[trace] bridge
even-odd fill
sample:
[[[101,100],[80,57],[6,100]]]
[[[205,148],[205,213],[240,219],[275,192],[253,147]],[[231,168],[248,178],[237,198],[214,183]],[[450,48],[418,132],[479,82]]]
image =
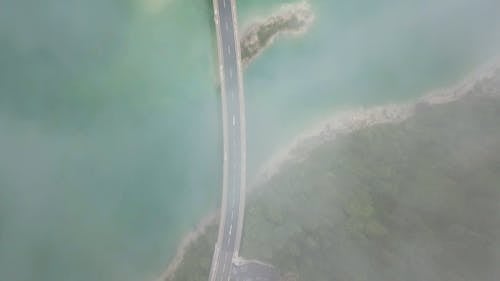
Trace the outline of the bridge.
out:
[[[275,281],[279,279],[279,273],[272,266],[256,261],[248,261],[241,258],[239,252],[242,234],[245,202],[246,168],[246,140],[245,117],[245,100],[243,90],[243,80],[235,0],[213,0],[214,18],[216,29],[222,111],[224,159],[223,164],[223,186],[218,235],[214,250],[210,272],[209,281],[227,281],[250,280]]]
[[[246,164],[245,105],[239,41],[235,0],[213,0],[214,17],[216,29],[218,51],[220,84],[222,109],[224,160],[223,165],[223,187],[218,236],[213,255],[209,281],[230,281],[234,261],[238,258],[243,224],[243,219],[245,204]]]

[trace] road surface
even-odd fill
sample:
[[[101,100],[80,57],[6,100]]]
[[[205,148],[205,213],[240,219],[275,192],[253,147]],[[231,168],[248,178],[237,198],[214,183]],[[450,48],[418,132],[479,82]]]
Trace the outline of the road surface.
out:
[[[246,146],[244,100],[242,83],[241,62],[237,29],[235,0],[213,0],[217,39],[219,63],[222,107],[222,115],[224,139],[223,190],[218,238],[213,256],[209,281],[226,281],[230,280],[233,259],[238,257],[243,221],[245,194]]]

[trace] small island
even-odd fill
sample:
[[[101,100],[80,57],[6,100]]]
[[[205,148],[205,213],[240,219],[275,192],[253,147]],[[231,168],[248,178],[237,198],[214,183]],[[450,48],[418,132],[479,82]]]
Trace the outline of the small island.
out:
[[[248,66],[254,59],[273,43],[278,36],[283,34],[295,36],[300,35],[307,31],[313,22],[314,20],[314,15],[310,5],[307,1],[304,1],[293,4],[283,5],[280,9],[265,19],[256,21],[244,30],[240,40],[241,56],[242,62],[244,67]]]

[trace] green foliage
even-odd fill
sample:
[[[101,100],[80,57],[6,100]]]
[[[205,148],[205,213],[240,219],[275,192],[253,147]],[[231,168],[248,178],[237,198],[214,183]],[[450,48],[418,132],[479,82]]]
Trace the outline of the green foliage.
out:
[[[492,263],[494,252],[480,251],[484,244],[500,241],[494,225],[500,225],[499,219],[486,214],[500,212],[498,202],[500,198],[500,139],[500,102],[498,98],[472,95],[459,101],[439,106],[419,108],[415,116],[402,123],[373,126],[339,138],[314,149],[304,161],[287,163],[279,174],[272,178],[252,196],[249,205],[255,208],[246,215],[243,255],[250,258],[262,259],[278,266],[282,271],[299,274],[301,280],[437,280],[448,280],[446,276],[467,276],[466,280],[489,280],[495,269]],[[464,235],[456,237],[456,244],[450,244],[450,229],[457,227],[476,233],[475,237]],[[460,254],[460,250],[455,245],[470,248],[482,265]],[[277,225],[275,214],[284,214]],[[481,83],[499,83],[495,79]],[[477,87],[478,88],[500,89],[496,87]],[[448,264],[435,266],[443,262]]]

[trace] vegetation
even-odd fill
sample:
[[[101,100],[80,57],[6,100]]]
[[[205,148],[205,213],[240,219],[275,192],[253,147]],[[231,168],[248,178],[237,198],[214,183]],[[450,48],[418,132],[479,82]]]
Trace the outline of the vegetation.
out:
[[[244,31],[243,36],[240,41],[241,58],[244,65],[248,65],[260,52],[270,44],[276,36],[282,33],[298,33],[305,30],[312,21],[313,15],[309,5],[303,3],[299,3],[294,6],[289,6],[285,9],[281,10],[269,17],[265,21],[255,23],[246,30]]]
[[[438,106],[418,106],[416,114],[403,123],[378,125],[343,136],[313,149],[304,161],[287,163],[280,172],[252,193],[248,200],[242,249],[242,257],[259,259],[277,266],[285,274],[301,280],[454,280],[498,280],[500,256],[500,124],[500,74],[496,78],[483,81],[474,88],[474,93],[458,101]],[[213,246],[204,244],[209,240],[204,239],[193,245],[175,280],[206,280]],[[215,232],[214,228],[209,231],[212,237]]]

